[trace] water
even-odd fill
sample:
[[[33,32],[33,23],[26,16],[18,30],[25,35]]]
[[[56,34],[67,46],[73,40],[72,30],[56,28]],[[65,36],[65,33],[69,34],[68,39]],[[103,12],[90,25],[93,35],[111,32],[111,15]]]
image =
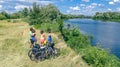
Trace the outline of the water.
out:
[[[115,54],[119,59],[120,57],[120,23],[114,22],[108,22],[100,21],[89,19],[68,19],[70,20],[66,20],[65,23],[69,23],[68,22],[72,25],[77,25],[82,33],[85,34],[94,36],[94,39],[91,41],[92,45],[97,45],[95,44],[99,43],[102,45],[100,46],[106,49],[109,49],[112,54]]]

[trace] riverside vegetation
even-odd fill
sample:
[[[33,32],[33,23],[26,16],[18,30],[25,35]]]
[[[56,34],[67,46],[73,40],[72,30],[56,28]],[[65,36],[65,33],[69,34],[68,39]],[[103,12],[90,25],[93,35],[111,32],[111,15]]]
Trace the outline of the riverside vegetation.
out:
[[[34,27],[38,29],[42,29],[46,31],[49,29],[52,29],[52,32],[56,33],[59,32],[61,33],[61,37],[62,35],[65,42],[66,42],[68,47],[72,48],[78,55],[82,55],[81,56],[86,63],[87,63],[91,66],[96,67],[119,67],[120,65],[120,60],[115,56],[109,53],[109,51],[107,51],[99,47],[95,46],[91,46],[90,42],[89,41],[87,36],[82,34],[78,29],[79,28],[65,28],[64,25],[63,21],[65,17],[64,16],[55,6],[51,4],[46,6],[40,6],[35,3],[34,2],[32,9],[31,7],[28,12],[28,9],[23,9],[25,10],[21,11],[21,15],[23,12],[23,16],[20,18],[27,16],[26,17],[28,18],[23,19],[23,20],[28,22],[30,25],[34,25]],[[28,15],[26,15],[24,16],[24,13]],[[72,66],[74,67],[73,64]]]
[[[105,13],[96,12],[96,13],[93,17],[93,19],[97,20],[110,21],[120,22],[120,12],[103,12]]]

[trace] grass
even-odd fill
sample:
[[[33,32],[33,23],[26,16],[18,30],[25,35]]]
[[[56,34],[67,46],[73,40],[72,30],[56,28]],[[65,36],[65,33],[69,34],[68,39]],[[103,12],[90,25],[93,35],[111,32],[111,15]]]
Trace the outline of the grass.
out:
[[[0,35],[1,33],[0,38],[0,67],[41,67],[39,66],[44,67],[90,67],[82,60],[81,56],[76,55],[76,54],[71,48],[67,47],[65,42],[61,39],[63,38],[59,38],[57,34],[59,33],[53,33],[52,35],[54,39],[55,42],[56,40],[56,44],[55,46],[61,49],[61,55],[57,58],[55,59],[51,58],[53,59],[48,59],[44,61],[36,63],[36,62],[30,60],[28,56],[27,55],[28,51],[30,50],[30,46],[28,42],[29,42],[29,30],[30,26],[26,23],[21,21],[18,21],[21,23],[14,23],[8,22],[5,20],[1,21],[0,22],[0,26],[2,26],[2,28],[0,28]],[[38,40],[40,36],[39,35],[39,30],[36,30],[37,34],[37,35]],[[47,36],[47,32],[45,35]]]
[[[1,28],[4,26],[0,25],[0,29]]]

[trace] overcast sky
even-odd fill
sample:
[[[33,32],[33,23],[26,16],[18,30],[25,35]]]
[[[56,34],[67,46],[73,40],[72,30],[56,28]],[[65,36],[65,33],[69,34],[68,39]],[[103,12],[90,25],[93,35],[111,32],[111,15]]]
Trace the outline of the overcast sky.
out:
[[[41,4],[46,5],[51,3],[55,5],[62,13],[67,14],[79,14],[90,15],[94,15],[96,11],[97,12],[104,12],[109,11],[114,12],[112,11],[120,12],[120,0],[0,0],[0,11],[6,11],[10,13],[22,10],[25,6],[26,7],[28,8],[32,6],[33,2],[35,2],[41,5]]]

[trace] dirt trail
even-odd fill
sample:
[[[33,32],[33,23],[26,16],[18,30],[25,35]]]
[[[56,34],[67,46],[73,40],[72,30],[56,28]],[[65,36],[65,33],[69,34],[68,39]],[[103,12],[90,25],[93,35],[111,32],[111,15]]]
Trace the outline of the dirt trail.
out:
[[[17,23],[9,23],[5,21],[0,21],[0,67],[89,67],[81,58],[81,56],[77,55],[76,54],[73,50],[68,47],[67,46],[65,42],[63,41],[62,37],[60,37],[59,33],[53,33],[52,35],[54,40],[56,44],[55,45],[58,49],[59,47],[61,51],[61,55],[55,59],[51,58],[52,59],[47,59],[41,62],[40,60],[38,63],[37,63],[33,61],[31,61],[27,55],[28,51],[30,50],[29,41],[29,30],[30,26],[26,23],[25,22]],[[39,30],[36,30],[37,34],[37,38],[39,39]],[[46,35],[47,37],[47,32]]]

